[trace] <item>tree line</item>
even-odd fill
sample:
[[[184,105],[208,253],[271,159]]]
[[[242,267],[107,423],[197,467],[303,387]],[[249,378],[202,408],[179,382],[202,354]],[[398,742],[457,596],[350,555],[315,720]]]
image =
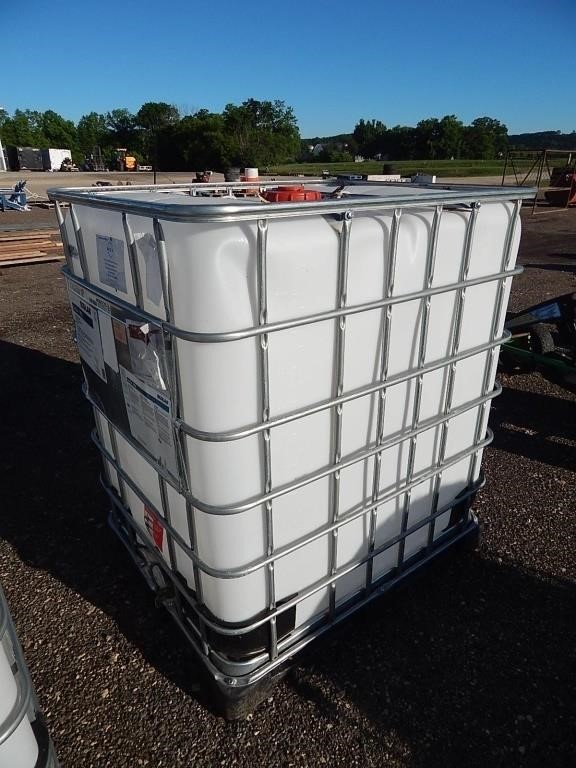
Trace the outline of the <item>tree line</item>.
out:
[[[134,113],[122,107],[103,114],[92,112],[83,116],[76,124],[53,111],[17,110],[11,115],[0,109],[0,137],[5,145],[66,148],[71,150],[73,160],[79,164],[99,146],[105,163],[112,164],[115,148],[125,148],[142,163],[153,164],[164,170],[223,169],[230,166],[266,168],[271,165],[301,161],[351,161],[357,156],[382,160],[493,159],[500,157],[509,146],[524,148],[563,146],[576,140],[576,134],[561,134],[555,131],[509,137],[506,125],[491,117],[478,117],[467,126],[454,115],[421,120],[416,126],[387,126],[378,119],[359,119],[351,133],[322,138],[301,139],[294,110],[282,101],[263,101],[249,99],[238,105],[228,104],[221,113],[202,109],[186,116],[172,105],[162,102],[146,102]]]
[[[482,159],[489,160],[499,157],[506,151],[508,144],[508,131],[506,126],[498,120],[490,117],[479,117],[467,126],[454,115],[446,115],[440,119],[432,117],[420,121],[415,127],[399,125],[389,128],[381,120],[359,120],[351,134],[343,135],[319,142],[323,148],[323,153],[316,152],[316,138],[307,144],[311,158],[315,154],[325,160],[342,160],[359,155],[369,158],[401,160]]]
[[[282,101],[261,101],[249,99],[238,105],[228,104],[221,114],[202,109],[191,115],[182,115],[175,106],[162,102],[147,102],[135,113],[120,107],[104,114],[92,112],[81,117],[77,124],[52,111],[16,110],[12,116],[0,109],[0,137],[4,145],[63,148],[70,149],[74,161],[79,164],[98,147],[106,164],[112,165],[116,149],[125,148],[141,162],[152,163],[165,170],[221,169],[232,166],[264,167],[273,163],[297,161],[301,152],[300,134],[293,109]]]

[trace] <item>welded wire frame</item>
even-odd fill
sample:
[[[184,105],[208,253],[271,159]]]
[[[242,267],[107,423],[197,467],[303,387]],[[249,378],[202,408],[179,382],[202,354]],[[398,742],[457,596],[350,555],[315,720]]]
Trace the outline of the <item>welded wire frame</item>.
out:
[[[10,710],[0,724],[0,746],[6,743],[15,732],[26,717],[31,723],[39,719],[39,710],[30,675],[24,657],[21,646],[16,634],[9,612],[4,592],[0,586],[0,653],[4,653],[10,664],[13,673],[16,690],[14,703]],[[39,743],[39,753],[37,764],[38,768],[58,768],[58,763],[51,743],[46,735],[42,734],[48,742],[48,748],[44,751]],[[41,730],[45,731],[45,725],[41,721]],[[35,733],[38,743],[40,734]],[[0,695],[6,695],[3,690]]]
[[[515,228],[524,191],[519,195],[511,214],[499,273],[471,279],[469,273],[475,225],[483,195],[476,187],[474,196],[464,195],[467,205],[458,209],[468,215],[459,279],[456,283],[433,287],[439,229],[443,212],[454,201],[452,193],[439,194],[434,202],[423,289],[402,295],[394,294],[398,236],[404,207],[430,207],[427,199],[364,205],[360,209],[393,211],[386,261],[383,299],[353,306],[346,303],[350,233],[355,211],[351,199],[328,205],[330,212],[337,204],[340,236],[336,309],[275,323],[268,323],[267,266],[267,237],[269,220],[287,215],[276,206],[259,207],[257,219],[257,289],[258,323],[252,327],[225,333],[202,333],[175,327],[166,244],[159,215],[154,215],[153,222],[164,299],[165,321],[142,310],[141,280],[130,222],[124,210],[122,218],[137,307],[90,284],[75,203],[110,207],[92,199],[71,201],[71,213],[84,278],[73,275],[61,211],[56,206],[69,266],[63,269],[68,280],[136,317],[162,327],[171,365],[168,388],[174,404],[173,426],[179,461],[180,477],[174,478],[128,434],[121,432],[124,439],[150,462],[159,475],[161,510],[157,508],[120,466],[114,429],[86,388],[87,395],[109,430],[111,453],[96,433],[92,436],[104,459],[109,478],[105,485],[122,526],[132,531],[173,584],[179,599],[167,606],[215,674],[238,675],[248,684],[278,665],[300,645],[350,611],[348,604],[336,607],[336,582],[357,568],[365,568],[365,590],[355,604],[361,605],[384,588],[373,579],[373,559],[392,547],[398,547],[396,568],[386,583],[395,582],[414,566],[405,556],[405,539],[425,527],[428,532],[428,545],[423,560],[458,538],[470,523],[469,512],[460,525],[440,536],[435,536],[435,520],[478,490],[479,456],[492,437],[481,434],[490,400],[499,393],[499,388],[488,391],[500,345],[510,334],[497,335],[504,308],[507,281],[521,270],[511,268]],[[222,432],[201,431],[183,421],[177,352],[181,343],[229,343],[248,338],[257,339],[261,415],[257,423]],[[333,319],[336,331],[332,395],[328,400],[270,418],[269,347],[276,333]],[[197,497],[188,482],[186,436],[213,443],[236,440],[261,434],[264,482],[261,494],[232,504],[214,506]],[[238,568],[216,569],[203,562],[196,551],[195,514],[234,515],[262,506],[265,524],[265,552],[259,559]],[[273,486],[273,428],[327,410],[332,414],[331,464],[281,486]],[[241,578],[259,570],[266,572],[267,610],[257,619],[232,628],[210,617],[202,607],[202,573],[221,579]],[[272,514],[274,500],[322,478],[330,478],[330,513],[328,523],[288,545],[275,547]],[[346,317],[375,310],[382,311],[378,381],[353,390],[344,391]],[[278,561],[321,537],[330,542],[328,575],[278,606],[276,599],[275,566]],[[421,302],[417,367],[388,376],[393,306],[407,302]],[[489,341],[472,349],[460,349],[461,328],[467,288],[498,282]],[[350,458],[342,458],[342,416],[344,403],[376,394],[378,398],[376,440]],[[241,635],[265,625],[269,628],[268,650],[259,659],[231,664],[217,656],[207,639],[207,629],[222,635]],[[452,293],[456,299],[448,357],[428,364],[425,359],[432,296]],[[370,499],[343,513],[339,510],[340,474],[344,468],[374,459],[373,485]],[[401,434],[385,437],[384,428],[387,388],[403,382],[414,383],[415,392],[410,425]],[[278,640],[277,617],[312,595],[327,589],[329,600],[327,615]],[[455,408],[452,403],[457,363],[479,354],[487,355],[480,396]],[[343,526],[362,518],[370,520],[367,554],[345,567],[338,567],[338,536]],[[126,502],[126,486],[155,514],[167,537],[169,567],[158,555],[147,531],[134,520]],[[408,468],[403,481],[390,491],[379,491],[382,452],[406,441],[408,445]],[[473,444],[455,456],[446,457],[448,425],[452,419],[476,407],[478,413]],[[424,374],[446,369],[446,382],[440,414],[423,422],[420,415]],[[443,471],[468,458],[470,462],[468,489],[456,499],[440,508],[438,503]],[[400,532],[379,546],[375,545],[378,507],[393,500],[403,501]],[[166,496],[166,482],[174,486],[186,499],[189,543],[172,527]],[[418,434],[439,428],[439,448],[433,464],[420,472],[413,471]],[[411,492],[418,484],[432,481],[431,514],[409,525]],[[192,561],[195,584],[194,594],[174,575],[177,547]],[[186,603],[195,618],[190,622],[182,608]],[[119,494],[113,486],[111,467],[117,475]],[[491,199],[510,200],[510,190],[506,196],[486,195]],[[244,209],[236,218],[246,218]],[[230,221],[229,210],[222,218]]]

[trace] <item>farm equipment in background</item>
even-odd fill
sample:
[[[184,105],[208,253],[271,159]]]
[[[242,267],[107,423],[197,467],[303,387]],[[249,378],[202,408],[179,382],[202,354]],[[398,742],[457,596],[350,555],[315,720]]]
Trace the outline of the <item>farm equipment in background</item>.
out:
[[[504,372],[519,373],[537,370],[546,378],[573,392],[576,392],[576,293],[568,293],[525,309],[517,313],[509,313],[504,327],[512,334],[511,340],[502,347],[500,359]]]
[[[92,153],[87,154],[84,159],[83,170],[91,172],[103,172],[107,170],[103,160],[101,150],[99,146],[94,146]]]
[[[60,168],[60,172],[78,172],[79,170],[77,165],[73,162],[71,158],[65,158],[62,162]]]
[[[113,163],[113,170],[120,171],[136,171],[137,167],[137,159],[132,155],[128,154],[128,150],[125,148],[117,148],[114,150]]]
[[[0,188],[0,211],[14,210],[19,211],[29,211],[30,209],[27,203],[26,184],[26,180],[21,180],[12,187]]]
[[[576,167],[573,165],[552,169],[549,188],[545,192],[545,198],[551,205],[565,207],[576,204]]]

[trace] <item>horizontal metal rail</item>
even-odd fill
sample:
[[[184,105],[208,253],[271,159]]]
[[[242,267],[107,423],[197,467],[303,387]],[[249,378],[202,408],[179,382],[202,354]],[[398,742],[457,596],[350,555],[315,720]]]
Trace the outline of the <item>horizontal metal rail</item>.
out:
[[[179,613],[168,603],[164,604],[188,639],[214,678],[224,684],[238,689],[252,685],[280,666],[333,626],[348,618],[360,607],[372,602],[409,577],[416,571],[465,537],[473,526],[477,525],[473,516],[467,525],[438,540],[433,549],[429,550],[414,562],[407,564],[403,570],[392,578],[381,577],[377,586],[372,592],[363,594],[361,598],[352,599],[342,606],[337,607],[335,615],[330,618],[326,615],[315,619],[299,627],[278,643],[279,655],[275,660],[267,661],[251,660],[247,662],[235,664],[234,667],[249,667],[247,672],[239,675],[230,671],[232,665],[228,659],[221,659],[215,652],[203,647],[198,629],[189,622],[184,621]],[[170,571],[147,538],[145,546],[149,554],[162,569],[165,574],[203,622],[207,621],[193,597]],[[129,514],[116,505],[116,499],[112,499],[126,522],[134,531],[136,524]],[[215,656],[229,668],[226,672],[214,662]],[[123,540],[137,564],[138,558],[131,548],[129,543]],[[261,656],[265,659],[269,656],[264,652]],[[258,667],[254,670],[253,663],[258,663]]]
[[[342,396],[328,399],[312,406],[273,418],[268,422],[264,422],[234,430],[219,432],[210,432],[196,429],[180,419],[174,419],[175,426],[194,439],[210,442],[224,442],[240,440],[266,430],[281,426],[296,420],[308,417],[338,405],[343,404],[375,394],[399,384],[407,382],[417,377],[421,374],[425,375],[491,350],[506,343],[511,337],[510,331],[504,331],[502,336],[495,340],[460,353],[452,357],[445,358],[417,369],[393,376],[384,381],[351,390]],[[82,385],[83,394],[91,405],[107,418],[97,401],[92,398],[86,384]],[[131,436],[126,434],[122,430],[118,430],[127,441],[131,442]],[[133,443],[141,452],[145,452],[144,448],[137,443]],[[146,453],[146,459],[155,462],[155,459]]]
[[[181,420],[176,420],[176,425],[186,434],[195,439],[211,442],[222,442],[233,441],[245,438],[267,429],[271,429],[315,414],[339,405],[378,393],[396,385],[408,382],[417,377],[428,374],[491,350],[507,342],[511,337],[510,331],[504,331],[502,336],[496,340],[470,349],[453,356],[423,366],[419,368],[389,377],[384,381],[365,386],[352,390],[338,397],[331,398],[315,405],[280,416],[271,418],[269,422],[256,424],[248,427],[221,432],[210,432],[195,429]]]
[[[380,300],[359,305],[350,305],[345,307],[295,319],[273,323],[237,331],[215,333],[187,332],[166,322],[165,329],[177,337],[187,341],[201,343],[219,343],[246,339],[264,334],[268,334],[349,316],[365,312],[377,310],[387,307],[424,299],[428,297],[454,292],[460,289],[486,284],[519,274],[524,270],[521,266],[512,270],[425,289],[411,293],[388,297]]]
[[[269,323],[235,331],[223,332],[200,332],[184,330],[116,297],[70,272],[66,266],[61,269],[68,280],[95,294],[109,303],[115,304],[147,321],[152,322],[162,327],[164,331],[182,340],[199,343],[220,343],[236,341],[286,330],[357,314],[381,309],[385,307],[420,300],[432,296],[454,292],[463,288],[477,286],[522,274],[523,266],[502,272],[436,287],[429,288],[412,293],[389,297],[376,301],[328,311],[281,322]]]
[[[355,212],[368,211],[384,211],[400,207],[421,209],[439,204],[488,201],[497,202],[534,197],[536,189],[524,187],[481,187],[466,185],[432,185],[425,187],[403,183],[398,185],[399,193],[382,196],[374,195],[354,195],[354,182],[348,184],[351,192],[338,199],[330,198],[327,191],[327,199],[318,202],[264,203],[261,199],[256,202],[242,203],[227,196],[219,198],[214,205],[161,202],[164,193],[189,191],[191,184],[163,185],[156,187],[108,188],[97,192],[93,187],[48,189],[49,200],[101,209],[177,222],[216,222],[282,218],[301,216],[339,214],[351,209]],[[221,189],[228,188],[233,191],[242,188],[268,189],[285,183],[277,182],[240,182],[230,186],[223,184],[206,186],[203,191],[209,191],[211,186]],[[134,192],[148,191],[157,193],[158,201],[146,201],[134,199]],[[337,182],[322,182],[325,187],[336,189],[342,185]],[[381,186],[374,185],[375,191]]]
[[[174,584],[206,625],[221,635],[235,636],[252,631],[269,622],[271,618],[277,617],[313,595],[329,586],[397,544],[425,526],[477,492],[484,485],[482,480],[461,496],[440,508],[430,515],[417,522],[398,535],[388,540],[368,554],[350,564],[338,568],[335,573],[318,580],[294,597],[287,600],[259,618],[230,626],[209,618],[199,607],[190,591],[171,573],[168,565],[158,553],[158,562]],[[130,526],[146,542],[153,552],[158,552],[154,548],[149,535],[124,506],[113,490],[103,483],[114,506],[122,513],[123,518]],[[471,455],[476,451],[481,450],[492,441],[493,436],[490,430],[488,437],[472,449],[468,449],[444,464],[440,469],[445,469]]]
[[[246,577],[291,554],[317,540],[329,535],[356,520],[369,514],[381,504],[394,500],[410,489],[404,486],[397,494],[378,497],[368,505],[364,504],[339,517],[337,521],[326,525],[284,547],[278,547],[273,554],[236,568],[220,569],[205,563],[166,519],[162,517],[161,513],[142,491],[126,474],[123,470],[119,470],[130,487],[143,503],[153,511],[166,534],[173,539],[199,570],[209,576],[225,580]],[[476,493],[484,486],[485,482],[483,478],[479,483],[474,483],[469,490],[392,538],[366,556],[366,562],[414,533]],[[108,482],[101,478],[102,485],[117,507],[121,508],[141,534],[152,544],[148,532],[135,520],[114,489]],[[423,481],[409,483],[410,488]]]
[[[103,456],[113,467],[144,505],[150,507],[156,516],[159,523],[200,570],[211,576],[224,579],[239,578],[246,576],[292,553],[314,541],[364,516],[383,504],[394,500],[418,485],[432,478],[440,472],[458,463],[482,449],[493,440],[493,431],[488,430],[486,438],[440,464],[414,475],[411,479],[393,490],[382,493],[344,515],[339,516],[337,520],[324,526],[284,547],[279,547],[271,554],[246,565],[230,569],[219,569],[204,563],[200,558],[162,515],[160,511],[121,467],[111,454],[107,451],[93,430],[92,438]],[[415,531],[435,518],[431,516],[416,524]],[[403,533],[399,540],[404,539],[413,530],[409,529],[409,533]],[[447,509],[460,501],[453,502]]]
[[[397,434],[384,441],[357,453],[348,458],[332,464],[325,468],[304,476],[295,481],[282,485],[271,491],[233,505],[210,505],[197,498],[190,493],[177,488],[197,509],[209,514],[220,515],[226,515],[242,513],[267,502],[348,468],[377,454],[438,426],[463,413],[474,408],[499,395],[502,387],[498,384],[493,391],[477,399],[466,403],[434,418],[422,422],[414,429]],[[148,454],[143,452],[141,447],[126,435],[122,434],[132,447],[148,459]],[[107,456],[111,456],[96,436],[98,448]],[[105,413],[92,401],[91,402],[108,422],[109,420]],[[158,466],[155,460],[154,467]],[[170,481],[174,488],[174,482]]]

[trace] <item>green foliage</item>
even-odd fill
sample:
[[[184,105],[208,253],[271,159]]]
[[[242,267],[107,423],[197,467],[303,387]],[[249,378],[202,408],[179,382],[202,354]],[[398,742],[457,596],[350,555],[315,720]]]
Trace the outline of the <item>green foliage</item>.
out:
[[[39,147],[48,146],[42,128],[42,113],[30,110],[16,110],[12,118],[5,119],[2,128],[2,140],[5,145],[28,146]]]
[[[505,152],[507,147],[507,127],[495,119],[488,117],[481,117],[474,120],[465,130],[464,142],[465,150],[465,156],[470,157],[475,157],[481,159],[490,159],[497,157]]]
[[[273,162],[284,162],[297,159],[300,151],[300,137],[293,109],[280,100],[270,101],[260,101],[249,99],[238,106],[231,104],[227,105],[223,113],[225,140],[224,155],[228,165],[266,167]]]
[[[49,147],[64,148],[71,150],[73,158],[78,159],[78,138],[76,126],[72,121],[65,119],[52,110],[48,110],[42,114],[41,125],[42,123],[42,131]]]
[[[398,125],[389,128],[379,119],[359,119],[352,133],[301,140],[294,110],[284,102],[249,99],[238,105],[228,104],[221,114],[202,109],[192,115],[182,117],[176,107],[165,102],[146,102],[135,114],[125,108],[114,109],[105,114],[91,112],[81,117],[76,125],[54,111],[17,110],[11,115],[0,108],[0,136],[4,145],[69,148],[75,161],[81,163],[85,155],[100,147],[105,159],[112,160],[115,148],[124,148],[140,159],[152,164],[157,154],[158,166],[164,170],[223,170],[228,166],[255,166],[264,169],[298,161],[309,161],[315,164],[343,163],[349,165],[356,155],[376,159],[379,166],[391,158],[396,162],[457,161],[476,159],[490,161],[502,157],[509,143],[520,148],[572,148],[576,142],[576,133],[565,134],[555,131],[509,137],[506,126],[496,119],[484,116],[465,126],[455,115],[422,119],[415,127]],[[319,144],[324,148],[312,156],[311,148]]]
[[[563,133],[560,131],[543,131],[545,132],[527,133],[508,136],[509,145],[512,149],[519,150],[536,150],[543,149],[574,150],[576,147],[576,130],[569,133]]]
[[[182,118],[178,123],[162,131],[159,137],[159,155],[164,170],[205,170],[223,168],[227,161],[225,157],[226,139],[224,128],[224,120],[221,114],[211,113],[206,110],[201,110],[195,114]]]
[[[422,120],[415,127],[399,126],[387,129],[382,122],[374,120],[359,120],[352,135],[358,142],[360,154],[367,158],[422,159],[450,159],[469,158],[494,159],[507,148],[507,127],[497,120],[486,117],[478,118],[472,122],[470,126],[466,126],[454,115],[446,115],[440,119],[433,117]]]
[[[178,122],[180,118],[177,108],[165,102],[148,102],[143,104],[136,115],[136,124],[148,131],[157,132],[168,126],[172,125]]]
[[[80,150],[86,154],[92,152],[95,146],[104,147],[108,144],[108,131],[107,127],[106,116],[95,112],[91,112],[80,119],[77,128],[77,142]]]
[[[382,150],[380,148],[387,131],[386,126],[381,121],[373,119],[366,121],[362,119],[356,125],[352,136],[356,144],[361,155],[370,158]]]
[[[125,148],[131,151],[136,150],[140,148],[140,133],[137,124],[135,115],[125,108],[118,108],[107,113],[105,119],[110,141],[106,143],[110,146],[120,148]]]

